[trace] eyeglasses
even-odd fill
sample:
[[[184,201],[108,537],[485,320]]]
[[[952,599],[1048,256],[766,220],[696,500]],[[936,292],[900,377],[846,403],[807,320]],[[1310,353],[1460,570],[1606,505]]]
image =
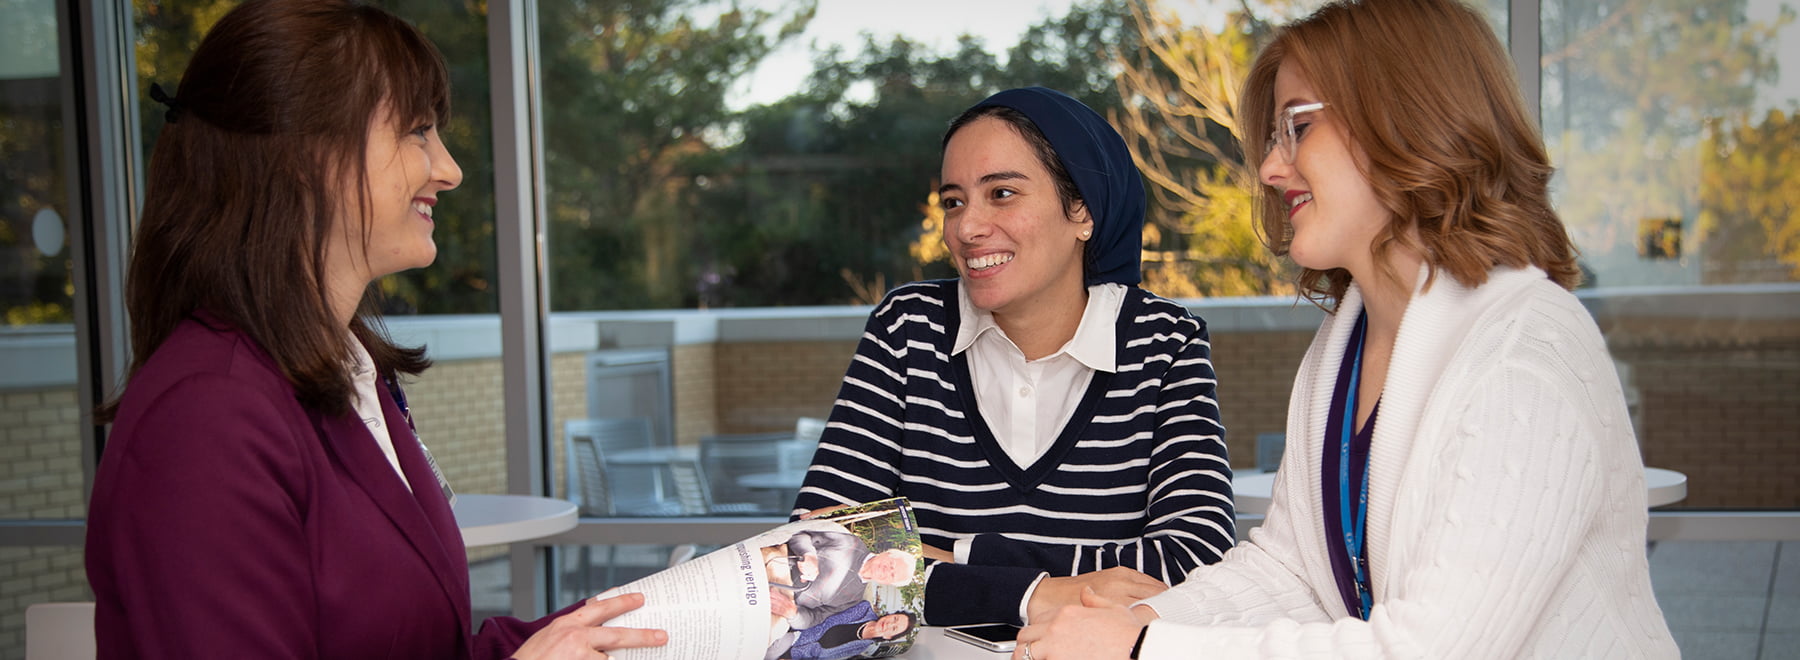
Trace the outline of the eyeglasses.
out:
[[[1286,107],[1280,112],[1265,147],[1265,158],[1272,156],[1278,146],[1286,161],[1291,163],[1294,159],[1298,141],[1304,134],[1314,120],[1313,115],[1327,106],[1323,101]]]

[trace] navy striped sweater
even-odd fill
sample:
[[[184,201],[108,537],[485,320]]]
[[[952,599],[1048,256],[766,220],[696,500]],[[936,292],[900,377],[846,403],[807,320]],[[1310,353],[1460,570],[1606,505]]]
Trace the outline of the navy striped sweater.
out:
[[[1180,305],[1137,288],[1129,289],[1117,322],[1117,373],[1097,372],[1070,421],[1041,460],[1023,470],[1013,464],[978,414],[965,355],[950,356],[959,321],[955,280],[909,283],[893,290],[871,314],[796,504],[797,511],[904,495],[912,501],[925,543],[949,550],[956,539],[973,538],[968,565],[936,564],[926,588],[925,620],[935,626],[988,621],[1018,622],[1020,601],[1038,575],[1064,576],[1116,566],[1132,567],[1173,585],[1199,564],[1215,562],[1235,541],[1229,467],[1205,325]]]

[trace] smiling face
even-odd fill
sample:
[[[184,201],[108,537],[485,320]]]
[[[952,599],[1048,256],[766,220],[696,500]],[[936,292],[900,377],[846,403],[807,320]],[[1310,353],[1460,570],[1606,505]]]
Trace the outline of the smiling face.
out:
[[[890,586],[902,586],[911,582],[914,576],[915,560],[913,556],[901,550],[893,549],[867,557],[858,572],[859,577],[865,581]]]
[[[893,613],[881,617],[865,625],[862,630],[864,639],[894,639],[908,630],[912,624],[909,618],[905,613]]]
[[[1381,203],[1359,165],[1358,154],[1333,117],[1331,105],[1296,117],[1294,153],[1291,162],[1281,148],[1273,148],[1258,170],[1261,182],[1278,190],[1288,205],[1288,220],[1294,233],[1288,252],[1298,265],[1316,270],[1347,269],[1355,276],[1373,274],[1372,246],[1376,237],[1390,222],[1391,215]],[[1274,86],[1274,104],[1278,117],[1285,108],[1322,101],[1297,68],[1285,62],[1279,67]]]
[[[1073,304],[1078,316],[1085,293],[1083,282],[1084,243],[1093,228],[1085,207],[1077,206],[1072,214],[1065,213],[1052,177],[1024,138],[1006,121],[986,116],[958,129],[945,146],[941,175],[940,202],[945,212],[944,242],[974,306],[998,315],[1027,314]]]
[[[352,193],[346,201],[337,237],[328,256],[329,267],[364,283],[399,271],[427,266],[435,259],[433,208],[440,193],[459,186],[463,173],[447,151],[434,125],[403,125],[382,105],[368,131],[365,159],[368,206],[360,209]]]

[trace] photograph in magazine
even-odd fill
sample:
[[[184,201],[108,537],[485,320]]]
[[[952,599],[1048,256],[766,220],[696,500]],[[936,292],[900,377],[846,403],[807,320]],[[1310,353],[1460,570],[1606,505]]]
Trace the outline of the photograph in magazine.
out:
[[[922,548],[909,504],[901,497],[843,508],[814,519],[791,522],[658,573],[607,591],[602,597],[634,592],[646,594],[646,606],[608,622],[615,626],[665,629],[670,642],[661,648],[616,650],[611,655],[622,660],[702,657],[749,660],[830,660],[889,657],[907,651],[915,637],[924,600]]]

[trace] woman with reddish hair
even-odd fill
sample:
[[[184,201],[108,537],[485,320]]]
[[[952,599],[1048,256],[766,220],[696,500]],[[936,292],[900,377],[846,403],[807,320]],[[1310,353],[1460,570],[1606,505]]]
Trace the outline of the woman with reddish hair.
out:
[[[1181,584],[1130,607],[1094,596],[1020,632],[1020,660],[1306,657],[1513,658],[1665,658],[1679,655],[1652,593],[1645,549],[1647,510],[1641,458],[1603,337],[1571,290],[1579,279],[1573,246],[1548,197],[1551,168],[1499,43],[1479,13],[1455,0],[1338,1],[1281,30],[1256,60],[1245,83],[1240,119],[1250,130],[1243,150],[1260,174],[1256,207],[1265,243],[1300,266],[1299,288],[1328,312],[1295,380],[1288,410],[1287,444],[1265,523],[1217,563],[1197,568]]]

